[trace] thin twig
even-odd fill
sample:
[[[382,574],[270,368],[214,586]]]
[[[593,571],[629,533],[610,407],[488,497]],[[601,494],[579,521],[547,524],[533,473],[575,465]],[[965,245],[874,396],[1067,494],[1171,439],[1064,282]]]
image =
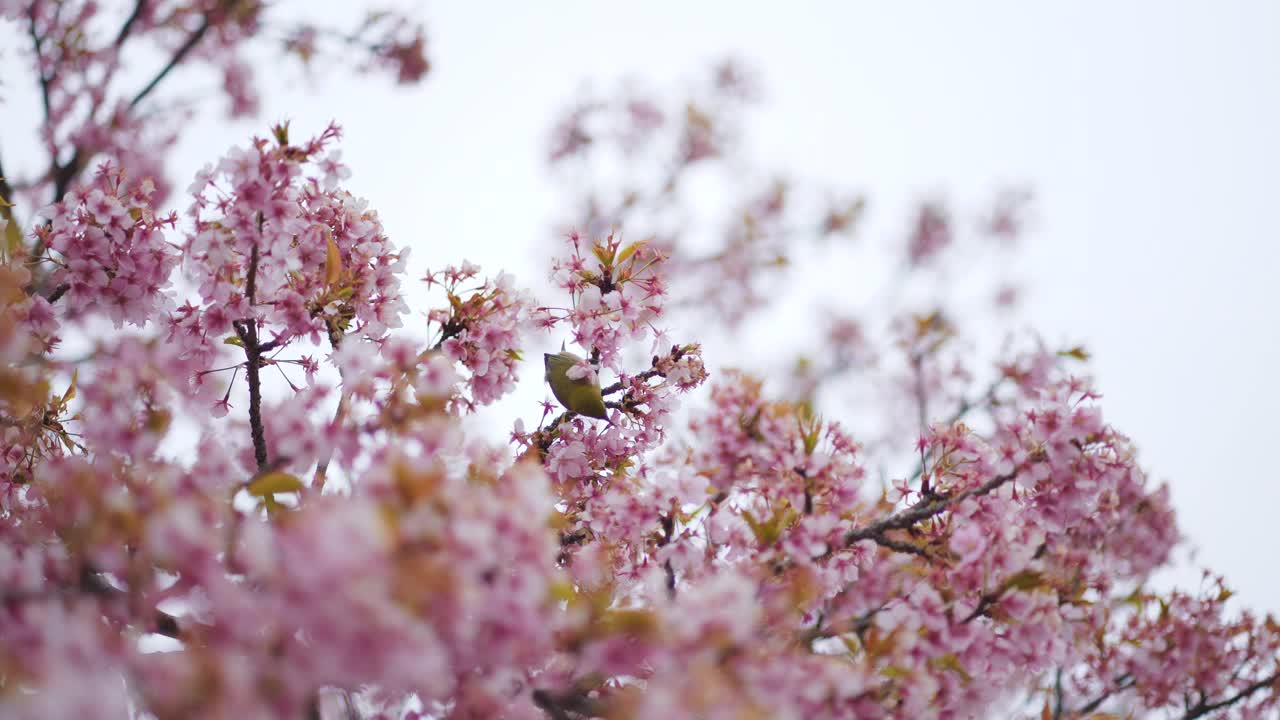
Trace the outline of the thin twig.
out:
[[[136,93],[129,103],[128,109],[133,110],[147,97],[152,93],[161,82],[199,43],[212,26],[209,14],[201,15],[200,23],[187,39],[173,54],[168,61],[146,85]],[[55,157],[53,161],[54,196],[53,202],[60,202],[69,189],[71,184],[89,159],[88,154],[84,147],[76,147],[70,159],[65,164],[59,165]],[[126,23],[117,39],[117,43],[124,43],[137,17],[131,17]],[[139,0],[134,10],[135,15],[143,9],[144,2]],[[42,89],[47,90],[48,81],[42,76]],[[46,118],[50,117],[46,91]]]
[[[118,49],[122,46],[129,36],[136,22],[142,13],[146,8],[147,0],[136,0],[133,10],[122,26],[114,42],[114,46]]]
[[[30,8],[28,29],[36,56],[37,74],[39,81],[46,126],[51,122],[52,116],[50,94],[50,77],[45,74],[43,67],[43,37],[38,33],[36,25],[37,17],[37,4],[33,3]]]
[[[1099,707],[1117,692],[1133,687],[1134,683],[1134,679],[1129,675],[1124,675],[1117,678],[1115,687],[1108,689],[1096,698],[1070,714],[1073,717],[1082,716],[1091,713]]]
[[[326,449],[318,462],[313,475],[313,487],[318,491],[322,491],[326,482],[328,468],[332,460],[334,449],[332,445]],[[331,426],[335,429],[344,423],[349,395],[344,388],[340,395],[339,402]]]
[[[946,426],[950,426],[961,420],[972,410],[990,403],[994,398],[996,392],[1004,382],[1006,377],[1002,376],[992,383],[988,387],[979,397],[973,400],[963,399],[960,405],[954,413],[942,423]],[[921,477],[925,469],[925,464],[923,458],[908,481],[913,481]]]
[[[178,48],[165,66],[153,77],[151,81],[138,92],[129,103],[129,108],[133,109],[144,100],[173,69],[185,59],[186,55],[196,46],[211,27],[209,15],[202,15],[200,23],[184,43]]]
[[[919,437],[923,439],[928,431],[928,409],[927,396],[924,385],[923,356],[917,353],[912,355],[911,362],[914,378],[914,393],[916,405]],[[920,472],[918,476],[922,478],[921,492],[928,497],[932,492],[926,471],[927,467],[927,452],[923,441],[920,447]]]
[[[1061,667],[1057,667],[1055,674],[1054,694],[1055,702],[1053,710],[1053,720],[1061,720],[1064,709],[1063,690],[1062,678],[1063,672]]]

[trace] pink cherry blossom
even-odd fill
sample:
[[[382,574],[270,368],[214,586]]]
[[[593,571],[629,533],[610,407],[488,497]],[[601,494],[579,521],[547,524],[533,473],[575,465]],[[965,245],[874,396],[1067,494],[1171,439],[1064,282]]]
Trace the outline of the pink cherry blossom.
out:
[[[1088,352],[1017,335],[991,355],[971,339],[990,308],[972,314],[944,281],[953,260],[976,252],[961,217],[936,202],[917,207],[900,246],[883,306],[812,306],[795,317],[810,338],[723,349],[716,328],[745,329],[797,290],[817,244],[853,243],[866,200],[780,176],[742,183],[741,111],[758,95],[752,75],[735,62],[715,67],[692,97],[672,104],[638,89],[577,103],[555,132],[550,155],[557,172],[581,172],[572,231],[546,262],[551,288],[525,291],[512,274],[433,255],[425,306],[410,308],[400,281],[410,259],[368,202],[349,193],[336,124],[312,139],[291,138],[287,123],[209,160],[188,186],[165,175],[182,116],[152,92],[177,66],[215,69],[232,116],[256,111],[254,58],[266,30],[311,72],[329,56],[412,83],[429,71],[424,29],[393,13],[372,12],[350,33],[308,23],[277,25],[271,4],[51,2],[0,2],[0,18],[21,24],[42,116],[35,141],[47,163],[0,189],[0,717],[155,718],[742,718],[1197,717],[1272,718],[1280,708],[1277,619],[1235,606],[1227,581],[1207,571],[1199,588],[1158,591],[1150,578],[1170,565],[1180,537],[1168,487],[1152,481],[1086,373]],[[576,354],[567,378],[605,404],[584,413],[511,391],[526,378],[524,348],[540,344]],[[684,220],[691,171],[732,168],[735,188],[714,233]],[[984,247],[1004,246],[1023,229],[1023,194],[1013,193],[977,224]],[[123,47],[145,44],[169,64],[145,86],[126,92]],[[622,159],[622,190],[590,180],[598,152]],[[184,213],[168,209],[172,187],[187,186]],[[929,305],[908,290],[927,283]]]

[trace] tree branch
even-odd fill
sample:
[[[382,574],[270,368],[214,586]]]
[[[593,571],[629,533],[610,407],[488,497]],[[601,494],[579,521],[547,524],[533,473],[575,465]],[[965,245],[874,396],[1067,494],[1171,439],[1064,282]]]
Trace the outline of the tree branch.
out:
[[[910,554],[918,555],[927,559],[931,557],[924,548],[907,542],[901,541],[886,537],[879,536],[870,538],[881,546],[893,551]]]
[[[654,377],[665,377],[665,373],[659,370],[655,366],[649,369],[644,371],[633,377],[642,381],[646,381]],[[686,346],[681,346],[677,345],[672,347],[669,357],[672,362],[678,362],[686,353]],[[618,381],[602,389],[602,395],[606,396],[623,390],[625,386],[622,381]],[[651,365],[656,366],[661,359],[657,356],[653,356]]]
[[[587,697],[586,691],[579,690],[556,694],[543,689],[533,689],[531,696],[532,701],[553,720],[571,720],[575,715],[581,717],[594,717],[601,714],[601,708],[597,707],[598,703],[594,702]]]
[[[62,283],[55,287],[46,299],[51,304],[55,303],[70,289],[70,284],[66,283]]]
[[[144,100],[176,66],[180,64],[201,40],[212,26],[209,15],[204,14],[196,28],[152,79],[140,90],[134,96],[127,107],[132,110]],[[58,165],[55,157],[53,165],[54,191],[53,203],[59,202],[65,195],[71,184],[89,159],[84,148],[76,147],[70,160],[66,164]],[[133,13],[122,28],[117,38],[117,46],[126,39],[137,17],[144,8],[146,0],[138,0]],[[48,81],[42,77],[42,87],[47,90]],[[48,117],[48,100],[46,91],[46,116]]]
[[[50,77],[45,74],[43,67],[43,38],[38,32],[36,26],[36,3],[30,6],[28,31],[31,38],[36,57],[36,69],[39,82],[46,125],[50,123],[52,118],[50,94]]]
[[[917,420],[920,437],[924,438],[929,429],[928,420],[928,403],[927,394],[924,386],[923,355],[916,353],[911,356],[911,363],[914,379],[913,390],[917,413]],[[922,477],[921,492],[927,496],[933,494],[926,473],[928,455],[923,443],[920,449],[920,463],[918,477]]]
[[[1207,703],[1203,699],[1193,707],[1184,715],[1182,720],[1193,720],[1207,715],[1213,712],[1233,705],[1268,687],[1280,683],[1280,672],[1251,684],[1233,696],[1215,703]]]
[[[146,8],[147,4],[147,0],[136,0],[133,10],[120,29],[114,42],[114,46],[118,49],[122,46],[129,36],[135,23]]]
[[[4,173],[2,161],[0,164],[0,198],[12,204],[13,189]],[[9,207],[5,206],[0,209],[0,215],[6,219],[12,221],[13,215]]]
[[[202,15],[200,23],[184,43],[178,48],[165,66],[153,77],[151,81],[138,92],[129,103],[129,108],[133,109],[144,100],[173,69],[184,60],[187,54],[196,46],[211,27],[209,15]]]
[[[75,583],[54,586],[50,589],[43,592],[15,591],[0,592],[0,604],[17,603],[44,600],[61,595],[76,593],[113,600],[122,598],[123,592],[104,581],[95,569],[86,565],[81,570]],[[175,639],[182,640],[178,618],[157,608],[153,612],[147,631]]]
[[[910,507],[886,517],[867,526],[849,531],[844,538],[844,546],[848,547],[859,541],[869,539],[882,544],[888,539],[883,534],[889,531],[905,529],[939,514],[951,506],[968,498],[988,494],[1004,484],[1012,480],[1025,469],[1025,464],[1010,472],[996,476],[977,487],[952,495],[935,494],[925,498]],[[1027,463],[1042,461],[1042,456],[1033,456]]]
[[[965,398],[953,414],[942,423],[946,426],[950,426],[961,420],[972,410],[989,403],[994,399],[995,394],[1006,378],[1002,376],[989,385],[985,391],[977,398],[972,400]],[[909,479],[909,482],[918,479],[924,474],[925,466],[923,458]]]
[[[546,691],[538,689],[533,691],[532,695],[532,699],[537,706],[545,712],[553,720],[570,720],[568,713],[558,705],[553,697]]]
[[[267,470],[269,465],[264,428],[261,417],[261,385],[260,374],[262,349],[258,342],[256,319],[251,317],[236,322],[235,327],[238,336],[244,346],[249,393],[249,419],[257,471],[261,473]],[[246,284],[246,295],[250,309],[255,305],[256,277],[259,261],[259,250],[256,241],[252,248]]]
[[[1071,717],[1083,716],[1094,711],[1117,692],[1133,687],[1134,681],[1130,675],[1125,675],[1117,678],[1115,687],[1104,691],[1101,695],[1070,714]]]

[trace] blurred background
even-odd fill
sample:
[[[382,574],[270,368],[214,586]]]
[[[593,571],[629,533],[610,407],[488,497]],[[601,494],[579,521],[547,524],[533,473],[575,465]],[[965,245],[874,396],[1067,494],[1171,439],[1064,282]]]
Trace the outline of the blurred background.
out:
[[[1016,185],[1035,192],[1026,234],[1007,271],[1022,288],[1015,326],[1036,329],[1052,347],[1086,346],[1107,420],[1134,439],[1154,480],[1170,482],[1182,530],[1198,554],[1159,582],[1195,587],[1201,565],[1226,575],[1245,605],[1280,611],[1280,573],[1273,572],[1280,504],[1280,289],[1275,197],[1280,184],[1280,4],[1259,2],[815,3],[789,8],[767,2],[525,3],[426,3],[417,7],[427,23],[432,70],[423,86],[400,91],[321,62],[306,73],[291,65],[260,71],[261,111],[256,121],[227,122],[221,108],[198,117],[181,142],[176,176],[180,190],[198,167],[277,120],[291,118],[299,138],[335,118],[344,126],[343,159],[353,171],[350,187],[378,210],[393,241],[413,248],[412,276],[468,258],[488,271],[509,270],[522,285],[543,286],[567,197],[553,180],[546,159],[555,123],[583,92],[610,93],[629,81],[675,97],[726,56],[752,68],[762,100],[744,125],[744,147],[758,166],[868,197],[868,219],[854,235],[862,243],[901,243],[918,203],[939,196],[976,214],[1000,188]],[[536,423],[541,368],[531,367],[515,411]],[[291,11],[346,17],[346,2],[298,3]],[[707,353],[709,369],[742,363]]]

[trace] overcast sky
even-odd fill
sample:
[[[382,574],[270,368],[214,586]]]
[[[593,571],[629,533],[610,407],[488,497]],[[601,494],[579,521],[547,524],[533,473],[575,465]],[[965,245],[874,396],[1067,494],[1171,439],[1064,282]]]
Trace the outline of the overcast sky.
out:
[[[543,268],[522,268],[529,244],[544,242],[555,197],[547,188],[543,160],[549,123],[588,78],[604,89],[625,75],[674,88],[726,53],[750,60],[762,75],[767,104],[752,126],[761,161],[804,176],[863,189],[892,201],[940,189],[973,199],[1008,181],[1028,180],[1037,193],[1036,226],[1024,254],[1025,318],[1052,342],[1084,342],[1092,351],[1106,417],[1135,440],[1153,477],[1170,481],[1183,530],[1200,550],[1197,562],[1224,572],[1250,606],[1280,611],[1280,575],[1273,571],[1280,502],[1280,319],[1280,249],[1276,229],[1280,166],[1280,4],[1268,2],[879,3],[665,2],[583,3],[437,3],[426,6],[435,74],[421,90],[392,97],[376,88],[356,88],[351,104],[322,102],[347,125],[346,157],[392,228],[436,264],[463,254],[485,265],[541,274]],[[1176,579],[1194,585],[1199,575],[1189,570]]]
[[[1090,349],[1107,419],[1135,439],[1154,478],[1170,481],[1183,530],[1200,552],[1197,562],[1225,573],[1247,605],[1280,611],[1280,574],[1273,572],[1279,502],[1280,292],[1275,196],[1280,184],[1280,3],[1260,2],[887,3],[663,2],[430,3],[420,7],[428,25],[433,73],[420,89],[393,91],[384,83],[336,76],[309,90],[288,73],[269,73],[261,121],[249,124],[199,121],[182,145],[180,171],[187,174],[272,120],[291,116],[302,130],[335,118],[345,125],[344,158],[354,171],[353,186],[379,209],[394,240],[414,247],[419,267],[468,260],[541,277],[546,266],[530,267],[528,247],[545,243],[555,201],[543,160],[554,114],[590,80],[603,89],[628,76],[673,89],[725,54],[749,60],[763,79],[767,103],[751,126],[761,163],[898,202],[939,190],[972,200],[1009,181],[1028,181],[1037,193],[1036,224],[1022,258],[1026,320],[1053,342],[1084,342]],[[341,3],[317,3],[316,13],[340,12]],[[1188,570],[1176,578],[1194,586],[1198,575]]]

